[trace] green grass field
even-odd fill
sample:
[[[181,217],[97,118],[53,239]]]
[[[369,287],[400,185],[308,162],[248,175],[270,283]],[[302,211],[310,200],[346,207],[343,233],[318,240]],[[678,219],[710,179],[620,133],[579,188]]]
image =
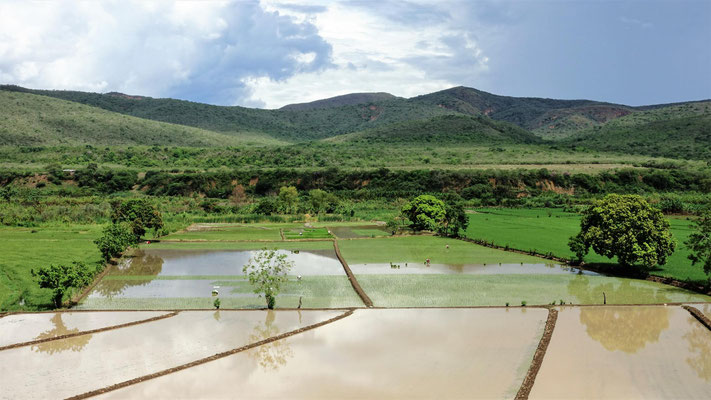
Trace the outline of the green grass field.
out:
[[[568,238],[579,232],[580,215],[553,209],[506,209],[491,208],[475,210],[478,212],[469,216],[470,223],[466,233],[467,237],[486,240],[500,246],[506,246],[525,251],[534,250],[540,253],[551,253],[555,256],[569,258],[574,256],[567,246]],[[652,274],[703,283],[707,278],[701,267],[693,267],[687,257],[689,253],[684,243],[691,232],[689,226],[690,222],[685,219],[670,218],[672,232],[677,241],[677,249],[664,265],[656,268]],[[589,263],[610,263],[615,261],[595,254],[592,250],[585,260]]]
[[[168,235],[162,238],[162,240],[183,240],[187,241],[192,240],[219,241],[254,240],[269,240],[276,241],[281,240],[280,229],[280,225],[275,224],[271,226],[220,224],[216,224],[209,227],[204,224],[195,224],[185,230]],[[284,225],[291,228],[294,224]]]
[[[295,239],[331,239],[332,237],[326,228],[292,228],[294,229],[284,230],[284,236],[286,240]]]
[[[60,264],[80,261],[89,264],[95,264],[101,261],[100,255],[93,242],[101,233],[102,226],[96,225],[70,225],[62,227],[40,227],[32,228],[0,227],[0,253],[3,257],[0,261],[0,310],[16,310],[20,309],[31,310],[45,309],[52,307],[51,290],[47,289],[40,289],[31,274],[31,270],[52,264]]]
[[[519,306],[523,300],[529,305],[545,305],[562,300],[569,304],[603,304],[603,291],[607,296],[607,304],[659,304],[675,302],[711,301],[710,297],[653,282],[613,277],[572,275],[389,275],[358,274],[357,279],[376,307],[504,306],[508,302],[512,306]]]
[[[339,240],[339,247],[343,256],[349,264],[402,262],[423,263],[428,257],[435,264],[482,264],[505,263],[543,263],[541,258],[533,257],[489,248],[453,239],[430,236],[410,236],[402,237],[349,240]],[[445,248],[449,244],[449,249]]]

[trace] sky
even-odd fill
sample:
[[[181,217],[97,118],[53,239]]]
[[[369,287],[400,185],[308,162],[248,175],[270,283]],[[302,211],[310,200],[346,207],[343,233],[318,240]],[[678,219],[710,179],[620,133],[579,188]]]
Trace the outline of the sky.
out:
[[[0,0],[0,82],[33,88],[107,92],[112,91],[156,97],[169,97],[213,104],[273,108],[355,92],[387,92],[406,98],[462,85],[501,95],[571,99],[588,99],[633,105],[655,104],[711,98],[711,0],[551,1],[312,0],[168,1],[125,0],[107,1],[54,1]]]

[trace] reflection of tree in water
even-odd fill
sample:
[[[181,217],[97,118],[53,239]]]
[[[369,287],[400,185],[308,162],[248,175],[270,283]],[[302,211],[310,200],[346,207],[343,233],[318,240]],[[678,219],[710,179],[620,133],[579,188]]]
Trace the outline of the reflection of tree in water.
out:
[[[250,358],[255,359],[264,370],[278,370],[281,366],[285,365],[288,359],[293,357],[293,352],[286,340],[277,340],[257,347],[253,349],[248,353]],[[256,325],[249,339],[250,343],[257,342],[280,334],[279,328],[274,323],[276,313],[271,310],[267,312],[264,324]]]
[[[41,343],[31,346],[34,351],[52,354],[68,350],[75,351],[81,351],[90,340],[93,335],[81,335],[70,338],[51,341]],[[61,313],[56,313],[51,320],[54,325],[54,329],[40,333],[35,339],[39,340],[42,339],[52,338],[63,335],[73,334],[79,332],[79,328],[68,329],[63,322]]]
[[[586,327],[589,337],[597,341],[606,349],[610,351],[619,350],[630,354],[635,353],[643,348],[649,343],[657,342],[661,333],[669,327],[669,309],[661,307],[620,307],[580,308],[580,320]],[[602,292],[606,293],[608,301],[612,299],[636,299],[645,298],[660,303],[668,302],[668,298],[649,289],[632,285],[630,281],[623,281],[617,286],[613,282],[590,286],[588,277],[578,276],[568,285],[568,292],[576,297],[584,304],[602,303]]]
[[[607,303],[626,304],[633,304],[642,302],[652,304],[656,303],[661,304],[670,302],[670,299],[659,290],[655,290],[649,287],[639,285],[635,285],[633,280],[626,279],[614,280],[612,278],[606,283],[599,284],[592,286],[588,277],[584,275],[578,275],[568,283],[567,291],[573,298],[577,298],[579,304],[603,304],[603,291],[606,295]]]
[[[142,276],[147,279],[135,280],[128,279],[124,280],[103,279],[96,287],[95,291],[105,297],[111,297],[122,293],[128,286],[141,286],[150,283],[153,277],[157,276],[161,272],[164,261],[162,257],[152,254],[148,254],[142,250],[136,250],[132,255],[122,259],[119,265],[111,267],[110,276],[116,277],[124,276],[128,277],[133,276]]]
[[[688,333],[683,336],[687,341],[689,345],[689,350],[693,355],[686,359],[687,364],[693,368],[701,379],[707,381],[711,381],[711,332],[692,317],[688,317],[692,328]]]

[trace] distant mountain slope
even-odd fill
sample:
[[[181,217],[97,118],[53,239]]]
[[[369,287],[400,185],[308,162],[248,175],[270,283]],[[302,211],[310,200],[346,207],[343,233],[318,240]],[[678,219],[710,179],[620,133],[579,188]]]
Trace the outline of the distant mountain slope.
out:
[[[471,115],[483,114],[497,120],[513,123],[523,128],[533,131],[542,137],[547,138],[562,136],[568,136],[580,129],[606,122],[611,119],[628,114],[633,111],[632,107],[588,100],[561,100],[553,99],[501,96],[466,87],[453,88],[413,98],[412,100]]]
[[[114,93],[104,94],[70,91],[36,90],[22,88],[15,86],[0,86],[0,91],[18,91],[53,97],[98,107],[110,111],[142,118],[194,127],[229,134],[242,131],[261,132],[280,140],[299,141],[315,140],[357,131],[401,121],[428,118],[432,116],[452,113],[441,108],[431,107],[399,98],[370,103],[308,110],[274,110],[254,109],[236,106],[230,107],[218,106],[173,99],[158,99]]]
[[[241,144],[247,142],[265,142],[265,139],[254,135],[231,136],[190,127],[147,120],[110,112],[96,108],[68,101],[26,93],[0,91],[0,145],[163,145],[208,147]]]
[[[660,108],[651,108],[611,121],[604,125],[583,131],[576,136],[562,141],[561,144],[598,150],[677,158],[700,159],[711,160],[711,101],[687,103]]]
[[[301,103],[291,104],[281,107],[280,110],[288,110],[295,111],[337,107],[349,105],[354,105],[378,102],[388,100],[396,99],[397,97],[391,94],[383,92],[378,92],[376,93],[353,93],[329,98],[305,103]]]
[[[410,121],[389,125],[327,139],[331,142],[401,143],[447,144],[484,144],[507,143],[525,143],[530,144],[543,142],[540,138],[523,129],[512,124],[493,120],[484,116],[472,116],[451,114],[434,117],[426,120]]]
[[[14,91],[52,97],[96,107],[113,112],[151,120],[193,127],[234,136],[244,137],[246,131],[266,139],[294,142],[319,140],[351,133],[375,130],[380,133],[393,129],[401,133],[402,126],[407,126],[424,135],[423,125],[434,129],[432,134],[439,134],[431,122],[435,117],[450,115],[478,116],[517,125],[546,140],[560,140],[594,133],[603,128],[605,132],[619,125],[639,125],[638,121],[652,122],[699,114],[686,112],[684,107],[696,102],[636,107],[586,100],[563,100],[501,96],[466,87],[457,87],[409,99],[400,98],[384,93],[357,93],[309,103],[290,105],[278,110],[271,110],[218,106],[173,99],[159,99],[115,93],[104,94],[69,91],[32,90],[14,86],[0,86],[0,92]]]

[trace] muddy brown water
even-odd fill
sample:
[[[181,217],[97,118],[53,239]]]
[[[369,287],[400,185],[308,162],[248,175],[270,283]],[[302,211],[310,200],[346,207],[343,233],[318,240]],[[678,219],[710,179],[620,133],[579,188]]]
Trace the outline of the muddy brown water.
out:
[[[550,344],[530,395],[530,399],[642,399],[646,398],[665,399],[708,399],[711,392],[711,332],[700,324],[682,307],[653,306],[599,307],[561,308]]]
[[[119,329],[47,342],[39,346],[17,348],[0,352],[0,398],[17,399],[29,399],[66,398],[180,365],[252,343],[340,315],[342,311],[240,311],[184,311],[175,317]],[[228,375],[223,375],[223,379],[233,379]]]
[[[150,318],[166,314],[162,312],[64,312],[58,313],[16,314],[0,319],[0,347],[13,344],[49,338],[118,325]]]
[[[257,250],[238,251],[224,250],[184,250],[146,249],[136,251],[133,256],[124,259],[110,270],[109,274],[114,275],[178,276],[197,275],[243,275],[242,268],[256,254]],[[296,252],[280,250],[278,254],[287,254],[287,260],[292,261],[294,265],[289,274],[293,275],[346,275],[333,250],[315,251],[302,251]]]
[[[597,273],[564,265],[556,264],[469,264],[462,265],[444,264],[433,264],[427,265],[423,263],[411,263],[399,262],[401,263],[385,264],[376,263],[366,264],[349,264],[352,271],[356,274],[564,274],[597,275]]]
[[[227,398],[272,399],[278,398],[305,399],[371,398],[376,399],[399,398],[513,398],[523,379],[541,335],[548,311],[541,309],[410,309],[406,310],[356,310],[353,315],[323,327],[222,359],[105,394],[109,398]]]

